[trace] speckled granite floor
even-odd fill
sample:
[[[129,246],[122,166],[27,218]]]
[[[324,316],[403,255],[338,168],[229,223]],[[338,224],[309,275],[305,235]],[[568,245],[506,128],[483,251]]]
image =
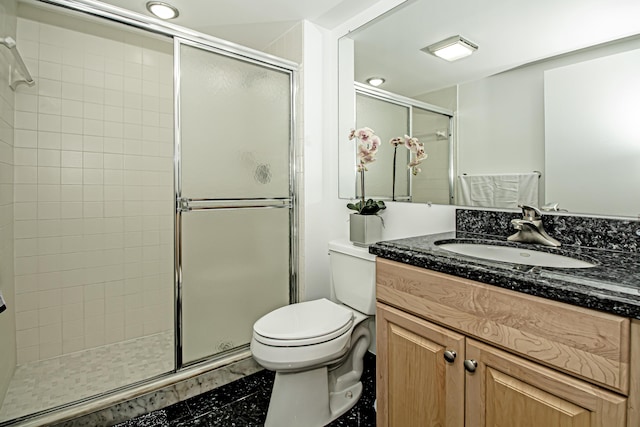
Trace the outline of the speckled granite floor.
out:
[[[118,425],[118,427],[186,427],[202,426],[231,427],[255,427],[264,425],[275,374],[269,371],[264,370],[216,389],[160,410],[146,414]],[[368,352],[365,358],[365,368],[362,378],[364,388],[362,397],[352,409],[330,424],[329,427],[372,427],[376,425],[373,405],[375,397],[375,356]]]

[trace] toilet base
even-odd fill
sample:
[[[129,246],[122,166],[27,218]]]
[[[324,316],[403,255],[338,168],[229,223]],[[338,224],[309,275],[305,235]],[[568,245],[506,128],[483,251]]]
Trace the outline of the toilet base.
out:
[[[328,422],[332,421],[348,411],[357,403],[361,396],[363,391],[363,385],[361,381],[344,390],[331,393],[330,402],[331,411],[333,415]]]
[[[323,366],[306,371],[296,372],[276,372],[273,389],[265,423],[265,427],[318,427],[324,426],[345,413],[355,405],[362,394],[363,386],[360,380],[363,369],[363,359],[371,338],[366,321],[357,327],[352,336],[353,346],[346,358],[336,367],[330,371],[328,366]]]
[[[362,393],[363,387],[361,381],[341,391],[329,393],[328,388],[328,370],[326,366],[309,371],[294,373],[276,373],[272,394],[264,427],[280,427],[284,426],[297,427],[322,427],[329,423],[352,408],[358,401]]]

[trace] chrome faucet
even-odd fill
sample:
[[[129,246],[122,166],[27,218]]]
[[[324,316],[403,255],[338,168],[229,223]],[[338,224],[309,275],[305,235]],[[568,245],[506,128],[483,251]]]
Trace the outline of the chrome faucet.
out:
[[[518,231],[514,234],[508,237],[508,241],[527,243],[536,243],[551,246],[558,247],[562,244],[555,239],[547,234],[542,225],[542,214],[536,207],[525,205],[518,205],[522,208],[523,219],[513,219],[511,222],[512,226]]]

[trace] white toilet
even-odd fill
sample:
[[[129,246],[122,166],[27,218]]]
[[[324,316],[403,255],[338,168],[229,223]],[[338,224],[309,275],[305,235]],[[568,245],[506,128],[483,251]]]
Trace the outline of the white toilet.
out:
[[[338,303],[322,299],[293,304],[275,310],[262,317],[254,324],[251,348],[255,360],[266,369],[277,371],[267,416],[265,427],[305,427],[324,426],[350,409],[358,400],[362,392],[361,376],[363,369],[363,358],[370,344],[369,317],[375,314],[375,256],[368,253],[368,249],[354,246],[346,240],[329,242],[329,248],[332,286]]]

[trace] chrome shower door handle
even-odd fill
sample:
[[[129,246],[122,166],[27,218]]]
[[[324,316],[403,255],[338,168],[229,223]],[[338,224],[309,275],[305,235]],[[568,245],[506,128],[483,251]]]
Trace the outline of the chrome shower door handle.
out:
[[[178,212],[182,212],[182,213],[191,211],[192,210],[190,204],[191,200],[187,198],[178,198],[177,201],[177,208]]]

